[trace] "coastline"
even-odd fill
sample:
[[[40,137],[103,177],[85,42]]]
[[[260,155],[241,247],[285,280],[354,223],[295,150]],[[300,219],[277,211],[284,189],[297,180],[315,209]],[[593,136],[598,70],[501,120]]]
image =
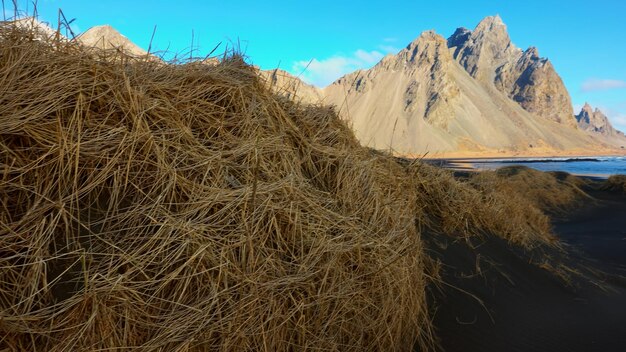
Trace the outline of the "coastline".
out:
[[[565,151],[546,150],[530,151],[489,151],[454,151],[432,152],[421,154],[413,154],[403,155],[404,157],[428,160],[447,159],[505,159],[528,158],[558,158],[569,157],[573,158],[596,157],[617,157],[626,156],[626,149],[613,149],[587,150],[574,149]]]
[[[571,163],[588,163],[603,162],[602,158],[625,157],[621,155],[596,155],[564,156],[548,156],[544,157],[530,156],[496,157],[474,158],[442,158],[422,159],[423,162],[436,166],[455,171],[468,171],[479,172],[485,170],[492,170],[496,168],[518,165],[524,165],[532,168],[532,164],[557,163],[567,165]],[[546,170],[538,167],[539,171],[563,171],[575,176],[590,178],[594,178],[599,180],[606,179],[611,175],[616,173],[579,171],[569,170],[566,168],[555,170]],[[489,165],[491,164],[495,166],[494,168],[484,168],[477,166],[481,164]]]

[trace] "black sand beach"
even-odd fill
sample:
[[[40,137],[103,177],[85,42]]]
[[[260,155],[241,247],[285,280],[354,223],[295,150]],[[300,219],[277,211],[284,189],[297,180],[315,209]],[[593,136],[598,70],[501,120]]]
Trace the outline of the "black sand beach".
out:
[[[431,253],[443,263],[442,275],[445,285],[439,288],[431,288],[430,292],[435,311],[434,320],[442,351],[623,351],[626,345],[626,218],[626,195],[590,189],[585,190],[597,201],[589,202],[564,218],[552,220],[555,232],[566,245],[567,254],[521,252],[500,239],[489,238],[469,244],[464,241],[443,240],[437,235],[437,243],[431,240],[429,244]],[[546,255],[554,260],[559,258],[573,269],[583,272],[583,276],[573,276],[570,283],[566,283],[538,265],[529,263],[543,260]]]

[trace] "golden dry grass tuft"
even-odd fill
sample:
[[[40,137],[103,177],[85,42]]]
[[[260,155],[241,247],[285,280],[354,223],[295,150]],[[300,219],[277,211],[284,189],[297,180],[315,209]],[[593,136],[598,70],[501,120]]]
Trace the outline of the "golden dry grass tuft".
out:
[[[469,236],[491,233],[525,245],[553,243],[535,209],[512,205],[507,195],[458,182],[447,172],[421,163],[401,164],[391,156],[361,147],[350,130],[329,107],[299,105],[272,93],[242,59],[234,55],[213,66],[194,63],[175,65],[129,57],[120,52],[85,50],[73,42],[41,38],[4,22],[0,30],[0,349],[65,351],[127,349],[193,351],[282,351],[305,350],[343,351],[432,349],[433,339],[425,296],[431,262],[424,252],[420,234],[424,228],[446,235]]]
[[[486,208],[487,213],[496,211],[492,214],[484,214],[485,221],[496,220],[489,223],[495,233],[508,233],[511,241],[528,246],[545,242],[556,244],[557,240],[552,233],[549,214],[561,216],[566,215],[568,211],[580,205],[582,201],[591,199],[582,189],[584,181],[565,173],[553,173],[543,172],[523,166],[511,166],[492,171],[485,171],[474,174],[466,183],[478,191],[492,205]],[[503,218],[510,218],[508,225]],[[530,230],[531,234],[524,234]]]
[[[584,187],[584,181],[565,173],[555,173],[543,172],[524,166],[511,166],[501,168],[495,171],[487,171],[477,174],[469,183],[486,191],[490,190],[522,199],[534,205],[541,211],[560,214],[566,212],[588,196],[580,187]]]
[[[505,238],[510,242],[528,248],[532,248],[546,244],[557,245],[557,240],[552,233],[549,217],[534,203],[528,200],[525,195],[517,190],[511,191],[512,182],[491,172],[474,173],[468,181],[458,181],[450,171],[427,165],[421,165],[416,177],[422,197],[421,201],[430,229],[438,232],[465,237],[489,234]],[[533,188],[532,182],[525,187]]]
[[[600,187],[601,189],[606,190],[623,193],[626,194],[626,175],[611,175]]]

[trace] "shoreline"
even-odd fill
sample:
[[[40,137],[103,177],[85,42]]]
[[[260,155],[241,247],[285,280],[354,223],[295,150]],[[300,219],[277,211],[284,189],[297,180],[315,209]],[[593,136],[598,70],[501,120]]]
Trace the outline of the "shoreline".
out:
[[[430,160],[435,159],[505,159],[528,158],[561,158],[565,157],[578,158],[609,157],[619,157],[626,156],[626,149],[605,149],[593,151],[579,149],[568,151],[557,151],[551,150],[532,152],[491,151],[473,152],[458,151],[452,152],[436,152],[420,154],[410,154],[404,155],[404,157]],[[398,156],[403,156],[399,154]]]
[[[488,164],[497,163],[502,164],[498,168],[523,164],[544,163],[548,163],[552,162],[557,163],[592,162],[603,162],[598,158],[625,157],[621,155],[617,156],[607,155],[596,155],[594,156],[563,156],[541,157],[534,156],[530,157],[514,156],[516,157],[495,157],[473,158],[442,158],[422,159],[422,161],[431,165],[454,171],[464,171],[479,172],[485,170],[494,170],[475,166],[477,164]],[[598,180],[604,180],[614,174],[579,172],[573,172],[565,170],[538,170],[544,172],[561,171],[566,172],[574,176],[597,179]],[[531,167],[530,165],[522,165],[524,166]]]

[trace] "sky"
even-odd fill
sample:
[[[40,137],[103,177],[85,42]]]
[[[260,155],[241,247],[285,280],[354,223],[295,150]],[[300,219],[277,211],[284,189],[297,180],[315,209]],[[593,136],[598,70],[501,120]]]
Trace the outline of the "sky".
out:
[[[139,1],[37,0],[38,18],[56,26],[60,8],[68,20],[73,19],[72,28],[77,34],[95,25],[109,24],[145,50],[149,47],[155,25],[156,29],[151,48],[188,56],[193,42],[193,56],[206,56],[220,43],[216,53],[235,47],[242,51],[251,63],[265,69],[282,68],[317,86],[324,86],[343,75],[357,69],[371,67],[386,54],[397,52],[426,30],[433,30],[447,38],[458,27],[474,28],[483,17],[499,14],[507,26],[512,40],[519,48],[538,47],[540,55],[550,59],[570,92],[576,113],[586,101],[605,112],[617,128],[626,131],[626,0],[566,1],[543,0],[507,1],[444,1],[379,1],[364,0],[358,1],[327,0],[307,1],[282,0],[274,1],[214,1],[168,0]],[[32,14],[33,2],[16,0],[19,8]],[[12,17],[13,7],[11,0],[4,0],[5,13]]]

